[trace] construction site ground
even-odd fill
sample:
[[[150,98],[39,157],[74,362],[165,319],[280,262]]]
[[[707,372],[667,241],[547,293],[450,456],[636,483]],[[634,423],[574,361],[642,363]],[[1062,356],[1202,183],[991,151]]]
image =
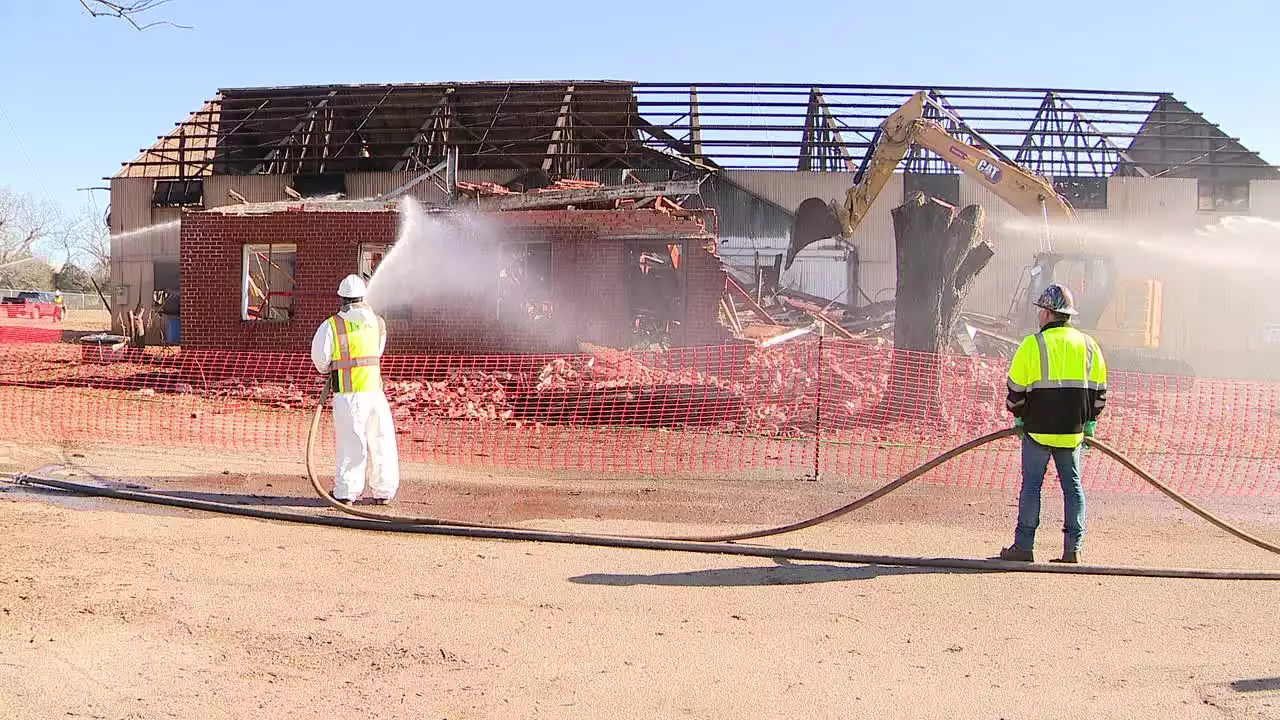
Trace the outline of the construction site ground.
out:
[[[1277,586],[1271,583],[988,573],[764,561],[746,558],[370,533],[259,521],[2,487],[0,513],[6,546],[0,589],[0,716],[109,718],[666,717],[1280,718],[1280,623],[1276,619]],[[844,504],[866,487],[856,483],[775,479],[697,482],[616,477],[596,479],[406,464],[398,511],[557,529],[673,534],[782,523]],[[123,445],[63,446],[2,442],[0,471],[44,470],[75,481],[126,481],[195,497],[328,513],[309,488],[300,459]],[[775,545],[903,555],[987,557],[1010,539],[1015,510],[1013,492],[920,484],[830,525],[766,541]],[[1156,494],[1092,493],[1087,561],[1110,564],[1280,569],[1280,559],[1230,538]],[[1209,497],[1211,508],[1259,535],[1280,537],[1280,498]],[[1060,550],[1061,500],[1055,484],[1047,489],[1039,552],[1044,559]]]

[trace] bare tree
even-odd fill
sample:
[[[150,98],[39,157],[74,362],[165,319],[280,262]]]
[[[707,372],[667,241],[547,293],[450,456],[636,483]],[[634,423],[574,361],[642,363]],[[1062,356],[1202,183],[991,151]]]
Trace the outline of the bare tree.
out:
[[[109,229],[101,212],[97,209],[86,207],[64,224],[59,236],[59,243],[68,262],[73,263],[84,269],[101,283],[109,275],[110,259],[110,240]]]
[[[0,187],[0,266],[6,265],[34,257],[57,238],[62,228],[57,205],[28,195],[16,193]]]
[[[110,2],[106,0],[80,0],[81,5],[94,17],[112,17],[122,19],[128,22],[139,31],[159,25],[167,25],[190,30],[190,26],[180,25],[171,21],[165,20],[143,22],[141,16],[145,13],[169,2],[171,0],[136,0],[132,2]]]

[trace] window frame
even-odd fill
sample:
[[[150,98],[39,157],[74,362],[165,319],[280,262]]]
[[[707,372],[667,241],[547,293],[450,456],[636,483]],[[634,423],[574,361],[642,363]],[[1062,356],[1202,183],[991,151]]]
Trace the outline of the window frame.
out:
[[[518,315],[513,318],[504,315],[503,310],[505,297],[503,291],[504,278],[500,274],[506,270],[505,262],[508,257],[514,257],[514,251],[522,251],[526,264],[532,248],[545,249],[547,257],[546,277],[543,281],[547,293],[552,297],[548,298],[552,304],[551,315],[554,315],[555,259],[555,244],[548,238],[527,239],[505,240],[498,244],[498,274],[495,278],[494,309],[495,320],[500,323],[510,320],[517,322],[527,322],[527,318]]]
[[[376,251],[381,251],[382,259],[378,261],[381,265],[394,246],[394,243],[380,242],[361,242],[358,247],[357,268],[356,272],[367,281],[371,279],[376,270],[376,266],[372,266],[366,267],[366,255],[372,263],[372,256]]]
[[[1109,176],[1071,176],[1065,175],[1054,177],[1052,183],[1056,192],[1068,201],[1075,210],[1109,210]],[[1090,201],[1090,197],[1097,197],[1098,201]]]
[[[296,243],[244,243],[242,247],[241,280],[241,306],[240,319],[244,322],[288,323],[293,320],[295,308],[296,278],[298,258],[298,247]],[[268,258],[273,259],[277,252],[294,254],[294,269],[293,288],[288,291],[289,295],[288,305],[283,309],[285,318],[249,317],[249,289],[250,267],[249,260],[251,253],[261,252],[265,249]],[[274,291],[268,287],[264,300],[266,311],[269,316],[273,308],[270,296]]]
[[[203,207],[203,179],[186,179],[161,178],[154,181],[152,192],[152,208],[173,207]]]

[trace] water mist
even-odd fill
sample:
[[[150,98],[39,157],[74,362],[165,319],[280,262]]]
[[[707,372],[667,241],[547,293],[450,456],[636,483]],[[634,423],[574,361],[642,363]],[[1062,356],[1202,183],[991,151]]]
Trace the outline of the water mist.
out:
[[[428,213],[412,197],[400,200],[400,226],[395,244],[379,265],[369,283],[367,300],[378,313],[410,308],[423,309],[472,302],[491,294],[501,270],[500,247],[501,231],[495,222],[478,215],[459,213]]]

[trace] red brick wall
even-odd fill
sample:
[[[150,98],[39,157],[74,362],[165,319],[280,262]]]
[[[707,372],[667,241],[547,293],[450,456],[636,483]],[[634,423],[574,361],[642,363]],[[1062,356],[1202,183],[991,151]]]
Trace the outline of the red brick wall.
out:
[[[189,348],[264,351],[307,351],[314,329],[337,309],[336,288],[342,277],[357,270],[359,244],[394,242],[399,214],[389,212],[285,212],[252,216],[202,212],[185,214],[181,230],[182,346]],[[626,238],[690,238],[684,258],[687,283],[685,329],[681,344],[718,343],[728,338],[717,320],[717,304],[725,284],[718,257],[702,248],[715,246],[699,221],[650,210],[614,211],[535,211],[504,213],[494,216],[521,238],[549,240],[552,244],[554,320],[540,329],[498,324],[492,302],[455,307],[415,308],[413,319],[389,320],[389,353],[512,353],[573,351],[579,340],[620,347],[629,343],[631,318],[628,292]],[[289,323],[241,321],[242,254],[245,243],[294,243],[298,248],[293,319]]]

